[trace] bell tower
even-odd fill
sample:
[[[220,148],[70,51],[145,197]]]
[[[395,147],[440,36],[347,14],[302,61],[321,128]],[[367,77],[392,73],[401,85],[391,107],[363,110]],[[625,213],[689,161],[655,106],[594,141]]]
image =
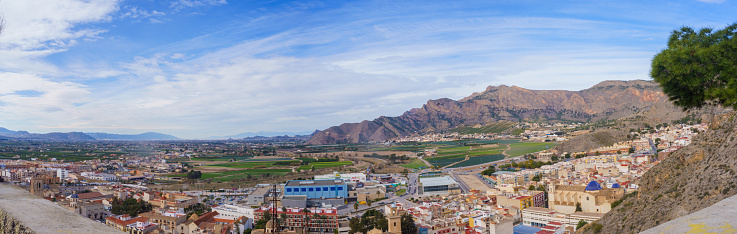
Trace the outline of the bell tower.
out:
[[[43,180],[35,176],[31,178],[30,185],[30,192],[35,195],[41,197],[43,197]]]

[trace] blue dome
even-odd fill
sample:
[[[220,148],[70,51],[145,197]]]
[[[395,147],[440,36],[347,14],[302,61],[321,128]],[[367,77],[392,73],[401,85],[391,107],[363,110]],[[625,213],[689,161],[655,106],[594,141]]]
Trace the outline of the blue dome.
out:
[[[612,186],[612,188],[621,188],[621,187],[618,183],[614,183]]]
[[[597,182],[596,181],[593,181],[589,182],[585,189],[587,191],[595,191],[600,190],[602,189],[601,185]]]
[[[79,198],[77,194],[75,193],[71,195],[70,198]]]

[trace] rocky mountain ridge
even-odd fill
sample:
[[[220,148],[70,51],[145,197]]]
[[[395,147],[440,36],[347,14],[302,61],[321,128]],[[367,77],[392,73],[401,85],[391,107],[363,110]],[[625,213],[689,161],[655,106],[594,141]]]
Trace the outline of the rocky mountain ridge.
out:
[[[346,123],[323,130],[314,135],[307,143],[314,144],[381,142],[395,137],[444,131],[458,126],[483,125],[503,121],[557,122],[570,121],[587,122],[620,118],[648,112],[655,116],[653,121],[670,121],[675,117],[666,113],[683,113],[669,102],[668,98],[654,81],[634,80],[632,81],[604,81],[590,88],[579,91],[553,90],[531,90],[513,86],[489,86],[484,92],[476,93],[457,101],[446,98],[428,101],[423,107],[412,109],[397,117],[380,117],[371,121],[366,120],[359,123]]]

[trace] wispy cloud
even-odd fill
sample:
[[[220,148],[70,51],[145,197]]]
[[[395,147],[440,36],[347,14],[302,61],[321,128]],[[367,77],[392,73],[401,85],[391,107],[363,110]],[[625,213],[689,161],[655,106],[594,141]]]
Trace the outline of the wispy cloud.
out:
[[[175,0],[170,3],[171,7],[175,9],[180,10],[184,8],[188,8],[199,7],[207,6],[222,5],[227,4],[227,0]]]
[[[38,11],[31,11],[26,1],[2,1],[8,24],[6,34],[0,35],[0,80],[12,82],[0,87],[0,124],[26,130],[137,132],[143,129],[194,138],[262,131],[306,131],[342,123],[398,115],[431,99],[446,97],[459,99],[490,85],[506,84],[539,89],[583,89],[605,79],[646,79],[650,59],[663,45],[670,30],[692,19],[675,20],[692,9],[678,5],[654,6],[639,2],[616,4],[593,2],[578,6],[558,4],[530,7],[519,3],[376,1],[347,2],[342,4],[303,1],[262,3],[201,0],[180,0],[163,3],[152,1],[147,5],[125,4],[115,1],[80,1],[64,0],[61,6],[52,1]],[[723,22],[720,17],[696,18],[696,26],[708,21]],[[67,15],[52,11],[57,8],[83,12],[77,15]],[[73,53],[80,58],[103,58],[97,61],[67,59]],[[185,9],[199,10],[202,14],[179,14]],[[640,16],[649,11],[658,19],[645,19]],[[139,24],[144,20],[162,20],[160,24]]]

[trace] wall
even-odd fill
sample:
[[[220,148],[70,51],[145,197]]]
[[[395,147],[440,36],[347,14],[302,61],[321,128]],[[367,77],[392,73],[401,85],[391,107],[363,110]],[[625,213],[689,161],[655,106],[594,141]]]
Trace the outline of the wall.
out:
[[[27,191],[19,187],[7,184],[0,183],[0,233],[122,233],[105,225],[78,215],[59,206],[50,201],[44,199],[31,194]]]

